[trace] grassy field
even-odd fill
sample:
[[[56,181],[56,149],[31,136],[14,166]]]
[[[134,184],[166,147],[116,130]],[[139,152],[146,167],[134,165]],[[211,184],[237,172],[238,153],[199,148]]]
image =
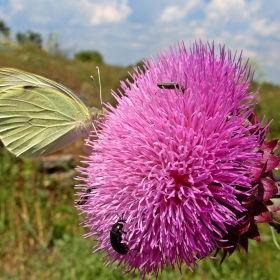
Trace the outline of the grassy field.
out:
[[[94,242],[91,238],[85,239],[81,236],[87,231],[80,225],[83,219],[77,212],[74,206],[74,179],[75,175],[74,166],[78,165],[79,155],[84,154],[82,140],[49,158],[55,162],[60,160],[62,156],[73,155],[74,159],[56,170],[46,167],[46,163],[43,159],[35,160],[23,160],[15,158],[0,145],[0,279],[6,280],[11,279],[29,280],[46,279],[59,279],[63,280],[72,279],[137,279],[139,277],[123,276],[111,267],[104,267],[101,254],[92,254]],[[243,251],[235,253],[224,261],[221,267],[219,263],[221,256],[214,260],[207,259],[200,262],[201,269],[195,268],[193,273],[186,268],[181,276],[178,270],[173,271],[169,269],[165,270],[159,279],[181,279],[204,280],[220,279],[231,280],[240,279],[253,280],[273,280],[279,279],[279,272],[280,252],[273,243],[269,226],[262,224],[261,229],[263,243],[250,242],[248,255]],[[33,46],[28,46],[24,48],[13,48],[6,51],[0,51],[0,67],[13,67],[39,74],[62,83],[80,94],[85,101],[91,106],[99,107],[98,92],[89,78],[92,74],[96,77],[95,64],[82,62],[68,59],[61,55],[53,56]],[[269,138],[280,137],[280,87],[269,84],[262,84],[260,88],[260,101],[257,108],[259,116],[266,115],[267,119],[273,119]],[[99,64],[101,75],[104,102],[115,103],[110,94],[111,89],[115,90],[119,87],[120,81],[126,79],[131,68],[126,68]],[[251,90],[255,90],[260,85],[254,84]]]

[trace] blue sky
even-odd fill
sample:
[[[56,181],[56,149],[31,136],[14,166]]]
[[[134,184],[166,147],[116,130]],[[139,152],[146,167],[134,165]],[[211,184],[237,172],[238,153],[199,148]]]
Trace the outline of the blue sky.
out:
[[[261,70],[265,72],[264,79],[280,85],[280,0],[160,0],[109,0],[0,0],[0,16],[11,29],[13,37],[17,32],[24,32],[28,29],[40,33],[46,41],[51,31],[56,33],[62,48],[71,53],[84,49],[98,50],[103,56],[106,63],[118,65],[127,65],[134,64],[144,58],[155,57],[160,50],[165,49],[179,41],[183,40],[187,46],[192,42],[199,39],[205,42],[214,40],[216,44],[224,44],[233,51],[243,51],[244,58],[248,58],[257,63]]]

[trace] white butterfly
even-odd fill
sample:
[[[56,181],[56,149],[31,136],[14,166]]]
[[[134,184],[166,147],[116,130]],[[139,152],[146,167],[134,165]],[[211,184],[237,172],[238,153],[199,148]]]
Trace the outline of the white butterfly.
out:
[[[43,77],[15,69],[4,68],[0,70],[0,138],[7,149],[17,156],[26,157],[33,157],[48,154],[64,148],[83,136],[88,136],[93,127],[92,123],[100,117],[101,109],[87,107],[83,101],[71,90],[60,84]]]

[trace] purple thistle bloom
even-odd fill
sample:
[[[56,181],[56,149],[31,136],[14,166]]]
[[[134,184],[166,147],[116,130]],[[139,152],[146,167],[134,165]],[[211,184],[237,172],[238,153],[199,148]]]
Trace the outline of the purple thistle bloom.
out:
[[[90,154],[83,167],[77,168],[83,176],[78,178],[86,183],[78,186],[85,191],[92,188],[86,195],[88,201],[76,207],[88,216],[84,223],[89,229],[87,236],[97,236],[97,251],[107,251],[107,265],[117,261],[117,267],[123,265],[126,273],[139,270],[141,279],[147,274],[157,274],[168,265],[181,267],[184,262],[191,270],[193,265],[197,266],[197,261],[208,256],[216,249],[229,249],[239,243],[235,240],[231,242],[229,235],[230,230],[240,235],[248,230],[243,229],[244,218],[248,212],[249,206],[242,203],[250,198],[257,187],[252,182],[252,176],[260,173],[263,154],[258,151],[266,136],[268,128],[261,128],[262,121],[252,121],[258,93],[247,93],[250,83],[248,65],[242,66],[241,56],[233,55],[222,46],[217,56],[214,51],[214,45],[205,45],[200,42],[194,44],[188,53],[183,43],[176,49],[170,49],[170,54],[162,52],[157,63],[152,59],[144,63],[145,72],[138,68],[132,76],[134,82],[121,83],[122,91],[119,95],[113,93],[118,103],[116,109],[107,104],[105,121],[100,124],[101,128],[97,140],[89,142]],[[121,223],[118,242],[128,249],[127,253],[119,253],[113,249],[110,238],[110,230],[119,228],[116,223]],[[172,82],[169,86],[158,88],[157,83]],[[77,194],[83,197],[83,192]]]

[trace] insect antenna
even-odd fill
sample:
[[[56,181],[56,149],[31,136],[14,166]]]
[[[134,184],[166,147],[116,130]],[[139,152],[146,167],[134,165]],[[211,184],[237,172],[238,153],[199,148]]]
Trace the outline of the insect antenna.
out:
[[[99,93],[100,103],[101,110],[99,110],[99,113],[102,112],[103,106],[102,93],[101,80],[100,75],[100,71],[98,66],[96,66],[98,76],[99,88],[98,90],[98,88],[94,78],[92,75],[90,77],[92,80],[96,88]],[[92,124],[92,125],[95,132],[95,134],[98,138],[98,132],[95,124],[94,123],[93,121]]]
[[[97,65],[96,68],[98,73],[99,85],[99,91],[100,99],[101,109],[103,109],[102,93],[101,85],[101,81],[99,68]]]
[[[93,76],[91,75],[90,77],[94,83],[94,84],[96,88],[99,93],[100,101],[100,106],[102,110],[103,106],[102,95],[101,80],[100,75],[100,71],[98,66],[96,66],[97,71],[98,75],[99,89],[99,91],[97,85]]]

